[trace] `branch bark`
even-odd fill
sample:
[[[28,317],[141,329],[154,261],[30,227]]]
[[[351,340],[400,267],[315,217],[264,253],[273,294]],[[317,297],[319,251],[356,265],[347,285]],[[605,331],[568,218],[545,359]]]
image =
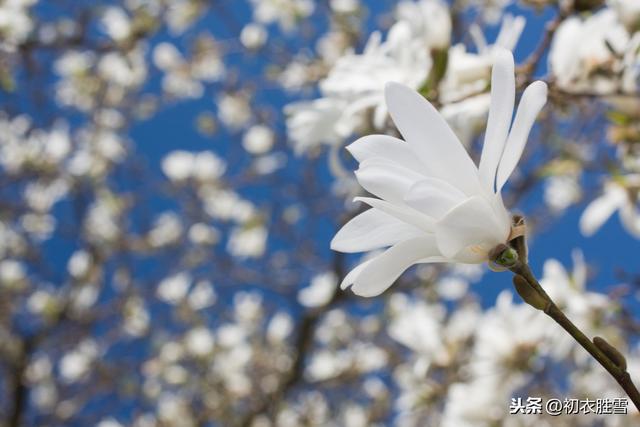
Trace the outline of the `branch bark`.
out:
[[[494,256],[494,260],[509,260],[503,254],[509,251],[516,251],[518,255],[517,260],[510,265],[497,261],[498,264],[508,268],[514,275],[514,284],[521,297],[531,306],[542,311],[559,325],[568,333],[612,376],[625,392],[640,412],[640,393],[635,385],[626,369],[626,362],[620,352],[600,338],[596,337],[595,341],[589,338],[567,317],[546,292],[534,275],[527,261],[526,254],[526,246],[523,235],[510,242],[512,247],[506,246]],[[524,290],[519,284],[524,281],[529,288]]]
[[[337,286],[329,302],[323,306],[307,311],[301,318],[296,338],[293,344],[296,351],[291,369],[282,381],[279,388],[273,393],[263,398],[258,405],[254,408],[244,417],[238,421],[237,426],[242,427],[250,427],[255,419],[260,415],[267,415],[272,416],[276,412],[278,404],[282,402],[286,397],[289,391],[302,381],[304,372],[304,364],[307,357],[311,352],[316,328],[323,314],[324,314],[337,303],[346,297],[346,293],[339,288]],[[334,256],[333,269],[337,277],[343,277],[344,273],[343,262],[344,254],[335,252]]]
[[[28,366],[33,347],[33,342],[28,338],[23,341],[21,350],[13,366],[13,372],[11,384],[11,401],[12,405],[9,412],[8,423],[8,427],[18,427],[22,425],[22,418],[27,402],[28,389],[24,382],[25,373]]]

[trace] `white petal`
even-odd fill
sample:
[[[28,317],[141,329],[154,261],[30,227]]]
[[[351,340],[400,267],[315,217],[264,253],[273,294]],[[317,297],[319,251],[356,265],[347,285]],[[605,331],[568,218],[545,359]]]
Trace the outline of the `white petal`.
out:
[[[556,293],[554,288],[565,288],[570,286],[570,278],[564,266],[558,261],[554,259],[548,259],[543,266],[543,278],[540,280],[546,290],[550,292]]]
[[[496,186],[496,191],[500,192],[503,186],[515,168],[522,154],[531,129],[538,114],[545,104],[547,99],[547,85],[541,81],[536,81],[526,88],[519,103],[513,125],[508,137],[504,151],[498,168]]]
[[[469,195],[477,193],[479,184],[476,167],[463,146],[452,131],[444,119],[428,101],[415,91],[403,85],[396,83],[387,83],[385,90],[386,103],[395,124],[398,129],[408,143],[426,166],[425,175],[436,177],[450,183]]]
[[[506,14],[503,19],[501,27],[493,46],[498,46],[513,51],[522,33],[526,24],[526,20],[524,16],[515,16],[508,14]]]
[[[640,238],[640,213],[634,204],[629,201],[622,206],[619,212],[620,219],[626,231],[636,238]]]
[[[409,239],[424,234],[422,230],[401,221],[375,208],[371,208],[355,217],[348,222],[340,229],[331,242],[331,249],[342,252],[363,252],[390,246],[394,245],[400,241]]]
[[[611,188],[601,196],[593,200],[586,208],[581,216],[579,223],[580,230],[583,235],[588,237],[594,234],[615,211],[625,203],[626,195],[623,189],[619,188]]]
[[[401,205],[395,204],[379,199],[367,197],[356,197],[353,201],[360,201],[365,203],[372,207],[380,210],[398,219],[399,220],[414,226],[428,233],[433,232],[435,222],[433,218],[429,217],[406,205]]]
[[[553,38],[548,57],[548,67],[558,83],[561,87],[567,87],[572,79],[576,76],[576,69],[581,68],[581,61],[579,60],[581,41],[581,37],[583,33],[583,23],[581,19],[574,15],[563,21],[557,30]]]
[[[384,200],[394,203],[402,203],[404,196],[415,183],[425,178],[424,176],[419,174],[396,163],[378,157],[366,160],[360,164],[360,168],[355,173],[358,181],[362,187],[370,193]]]
[[[405,141],[386,135],[368,135],[360,138],[346,147],[356,160],[360,163],[371,158],[384,158],[420,173],[424,173],[425,169],[425,165],[418,160],[416,155]]]
[[[373,124],[376,129],[380,129],[384,128],[388,115],[388,111],[385,104],[381,101],[376,107],[374,111],[373,120]]]
[[[510,231],[510,223],[502,223],[489,202],[479,195],[468,199],[454,208],[441,220],[436,225],[435,233],[438,247],[445,257],[459,259],[463,262],[486,262],[487,252],[497,245],[505,242]]]
[[[383,101],[382,96],[379,92],[378,94],[371,95],[360,98],[349,104],[349,105],[344,112],[344,116],[347,117],[349,122],[354,122],[357,115],[366,110],[370,108],[374,107],[378,105]]]
[[[411,239],[398,243],[381,254],[372,259],[357,275],[353,281],[353,292],[358,295],[366,297],[370,297],[378,295],[391,286],[400,275],[408,268],[420,260],[428,261],[432,257],[438,257],[440,254],[436,245],[434,235]]]
[[[493,194],[493,197],[489,197],[489,201],[493,209],[494,214],[495,214],[497,219],[500,224],[509,224],[509,229],[512,222],[512,216],[507,210],[504,204],[501,193]]]
[[[452,208],[463,201],[466,197],[461,191],[449,184],[441,180],[434,178],[426,178],[414,184],[409,190],[405,197],[405,201],[408,205],[429,216],[437,219],[442,217]]]
[[[491,88],[491,103],[481,158],[479,165],[479,175],[486,188],[493,192],[498,165],[503,152],[508,135],[513,113],[515,92],[514,58],[509,50],[497,48],[492,71]]]
[[[373,259],[371,259],[361,263],[350,271],[341,282],[340,287],[343,290],[352,285],[356,279],[367,265],[370,264]]]

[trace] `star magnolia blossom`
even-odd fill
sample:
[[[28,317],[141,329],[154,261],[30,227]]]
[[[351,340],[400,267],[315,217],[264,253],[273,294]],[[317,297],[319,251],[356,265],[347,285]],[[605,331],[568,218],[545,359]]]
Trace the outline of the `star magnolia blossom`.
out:
[[[581,216],[579,226],[583,235],[588,237],[593,235],[617,210],[623,226],[633,237],[640,238],[640,210],[637,205],[635,197],[632,196],[633,191],[640,187],[640,175],[636,174],[629,174],[616,181],[610,181],[605,184],[603,194],[591,202],[587,207]]]
[[[523,93],[517,113],[511,127],[515,94],[514,60],[511,51],[496,49],[492,76],[491,105],[480,164],[476,166],[461,143],[435,108],[416,91],[397,83],[388,83],[385,90],[386,105],[396,126],[406,141],[384,135],[367,135],[346,147],[361,165],[355,174],[361,186],[376,197],[359,197],[355,199],[372,207],[348,222],[331,241],[331,249],[343,252],[363,252],[388,247],[385,251],[355,267],[343,280],[341,288],[352,285],[355,293],[362,296],[375,296],[387,289],[407,268],[417,263],[444,262],[481,263],[488,260],[489,251],[499,244],[507,241],[511,231],[511,218],[502,201],[501,190],[518,162],[536,117],[546,101],[547,89],[545,83],[538,81],[531,84]]]

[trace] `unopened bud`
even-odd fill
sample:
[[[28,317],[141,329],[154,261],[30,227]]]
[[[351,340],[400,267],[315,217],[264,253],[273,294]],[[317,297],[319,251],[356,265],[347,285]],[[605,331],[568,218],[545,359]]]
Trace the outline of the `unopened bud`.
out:
[[[504,244],[499,244],[493,249],[489,252],[489,260],[495,264],[502,267],[510,268],[516,265],[518,261],[518,255],[516,251],[512,248]]]
[[[593,338],[593,343],[614,363],[621,369],[626,371],[627,363],[625,357],[614,347],[601,337],[597,336]]]
[[[514,275],[513,280],[514,286],[517,292],[526,303],[539,310],[544,310],[547,304],[547,300],[535,289],[530,285],[523,276],[519,275]]]

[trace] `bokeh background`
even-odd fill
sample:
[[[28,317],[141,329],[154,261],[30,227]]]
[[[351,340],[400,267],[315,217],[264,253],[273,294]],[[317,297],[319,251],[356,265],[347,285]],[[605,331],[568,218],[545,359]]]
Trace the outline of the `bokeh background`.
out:
[[[552,322],[513,295],[510,274],[490,272],[486,266],[422,265],[407,272],[385,294],[368,300],[339,289],[340,280],[362,257],[331,252],[328,242],[343,224],[364,208],[351,200],[364,193],[352,174],[357,165],[343,146],[369,133],[396,134],[381,97],[386,80],[410,85],[436,105],[477,160],[486,120],[492,50],[498,45],[514,51],[519,91],[536,78],[549,83],[549,101],[532,133],[523,160],[504,194],[509,208],[528,217],[531,267],[570,317],[590,335],[602,335],[626,354],[631,375],[640,382],[638,275],[640,136],[640,7],[635,0],[406,0],[402,1],[328,0],[0,0],[0,425],[7,426],[412,426],[630,426],[639,423],[637,415],[509,415],[511,398],[534,396],[585,399],[624,397],[613,381]]]

